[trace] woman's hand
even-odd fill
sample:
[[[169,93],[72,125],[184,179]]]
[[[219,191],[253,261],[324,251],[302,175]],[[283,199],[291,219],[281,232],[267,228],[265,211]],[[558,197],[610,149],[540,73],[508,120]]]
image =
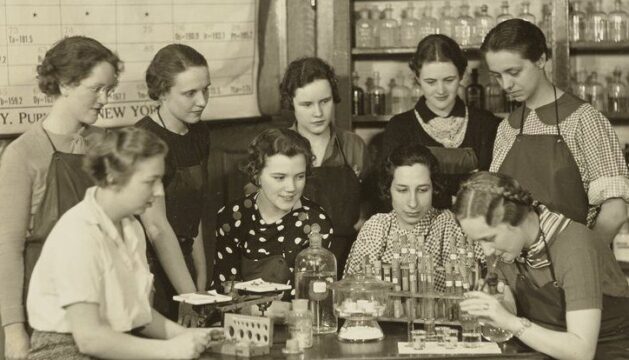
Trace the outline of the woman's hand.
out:
[[[470,314],[478,317],[480,322],[504,329],[509,330],[513,329],[513,324],[517,322],[517,317],[506,309],[501,303],[499,298],[480,291],[466,292],[464,295],[466,299],[460,303],[460,309]]]
[[[216,329],[208,329],[194,328],[192,329],[187,329],[182,333],[168,340],[172,358],[183,359],[193,359],[197,358],[209,347],[221,342],[224,338],[222,330]]]

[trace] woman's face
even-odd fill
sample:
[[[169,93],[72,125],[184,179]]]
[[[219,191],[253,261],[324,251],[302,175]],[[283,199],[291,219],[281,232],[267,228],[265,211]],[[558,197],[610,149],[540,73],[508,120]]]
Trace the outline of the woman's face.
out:
[[[160,196],[164,196],[164,190],[162,180],[164,173],[164,155],[158,155],[139,161],[134,165],[134,171],[125,184],[117,185],[117,194],[121,202],[120,206],[128,216],[142,214],[145,210],[151,206],[156,197]]]
[[[335,106],[334,105],[332,90],[331,86],[328,80],[322,79],[318,79],[296,90],[293,101],[294,112],[299,130],[313,135],[318,135],[327,130],[333,119]]]
[[[188,68],[175,76],[172,87],[165,93],[160,96],[162,110],[170,112],[175,118],[184,123],[191,124],[198,122],[201,118],[202,113],[208,102],[210,79],[208,68],[204,66],[195,66]]]
[[[427,105],[431,111],[440,116],[447,116],[454,106],[460,81],[458,70],[452,62],[429,62],[423,64],[420,71],[418,79],[421,88],[425,96]]]
[[[92,125],[97,121],[99,113],[104,105],[108,104],[108,97],[113,91],[116,84],[116,73],[114,68],[110,63],[103,61],[94,66],[88,76],[82,80],[76,85],[60,85],[61,98],[65,100],[69,114],[79,123],[88,125]]]
[[[459,219],[460,226],[465,234],[473,241],[479,242],[486,256],[497,256],[504,262],[509,263],[513,262],[520,254],[525,244],[525,233],[519,226],[513,226],[503,222],[495,226],[489,226],[483,217],[479,216],[474,218]]]
[[[428,167],[422,164],[415,164],[411,166],[400,166],[395,169],[390,190],[392,202],[392,207],[396,213],[399,223],[402,228],[409,229],[416,225],[432,206],[432,182],[430,176],[430,171]]]
[[[505,91],[511,100],[515,100],[519,102],[524,102],[535,94],[541,79],[544,75],[543,69],[545,62],[544,56],[536,63],[522,57],[519,52],[504,50],[486,52],[485,57],[491,76],[495,76],[499,84]]]
[[[279,213],[286,213],[290,211],[300,199],[306,182],[306,161],[305,156],[301,154],[290,157],[282,154],[276,154],[266,158],[265,165],[259,175],[260,200],[265,202],[268,207],[273,211]]]

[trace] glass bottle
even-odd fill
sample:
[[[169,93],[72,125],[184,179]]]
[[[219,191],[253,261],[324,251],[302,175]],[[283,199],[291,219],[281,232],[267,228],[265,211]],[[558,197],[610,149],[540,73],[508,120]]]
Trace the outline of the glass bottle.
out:
[[[483,86],[479,84],[478,79],[479,74],[477,68],[473,68],[471,71],[471,82],[466,88],[465,94],[466,102],[467,106],[472,108],[483,109],[484,107],[484,90]]]
[[[614,4],[614,11],[610,12],[608,18],[608,34],[609,40],[615,42],[619,42],[627,40],[629,35],[628,32],[628,13],[622,10],[622,4],[621,0],[616,0]]]
[[[472,45],[475,41],[475,22],[474,18],[469,15],[469,5],[465,4],[460,6],[460,12],[459,16],[456,20],[454,28],[455,40],[462,46],[468,46]]]
[[[604,88],[602,84],[598,82],[598,76],[596,71],[591,73],[590,78],[587,85],[587,99],[591,104],[595,108],[600,111],[605,111],[606,107],[605,102],[606,95],[604,93]]]
[[[287,321],[288,328],[291,338],[298,340],[300,351],[313,346],[313,315],[308,308],[308,299],[292,299],[292,310],[288,312]]]
[[[386,115],[386,90],[379,85],[380,81],[380,77],[379,72],[374,72],[374,85],[368,93],[369,101],[371,109],[370,110],[370,114],[375,115]]]
[[[398,74],[396,83],[391,89],[391,114],[398,114],[406,111],[410,108],[409,103],[410,103],[411,91],[409,88],[404,85],[404,78],[402,74]]]
[[[501,7],[501,13],[496,18],[496,24],[498,24],[502,22],[513,18],[513,15],[509,13],[509,2],[507,1],[503,1]]]
[[[507,341],[513,337],[512,333],[506,330],[492,326],[484,323],[481,327],[481,333],[482,337],[489,341],[494,342],[503,342]],[[490,295],[503,299],[504,295],[498,291],[498,277],[495,272],[491,272],[487,277],[487,282],[489,295]]]
[[[587,22],[588,26],[587,39],[590,41],[599,42],[608,41],[607,30],[607,22],[608,18],[606,13],[602,9],[602,0],[596,0],[594,7],[594,11],[590,14]]]
[[[486,86],[485,91],[486,109],[491,112],[498,113],[505,112],[505,101],[506,99],[505,94],[498,82],[495,76],[489,76],[489,84]]]
[[[414,17],[414,13],[415,9],[411,1],[408,6],[405,10],[405,17],[402,19],[400,27],[400,46],[405,47],[414,47],[417,45],[420,25],[420,21]]]
[[[541,29],[545,36],[547,42],[552,43],[552,7],[548,4],[544,4],[542,7],[542,20],[539,24],[539,28]]]
[[[420,20],[419,25],[418,35],[417,42],[421,41],[426,36],[437,33],[439,29],[438,20],[432,16],[432,6],[429,4],[424,8],[423,15]],[[417,44],[413,45],[416,46]]]
[[[372,77],[367,77],[366,81],[365,82],[364,107],[364,111],[365,115],[373,115],[372,111],[370,94],[373,90],[374,82]]]
[[[525,1],[521,3],[522,9],[522,11],[517,17],[523,20],[536,24],[536,17],[532,14],[530,12],[530,3],[527,1]]]
[[[376,47],[374,30],[372,21],[369,18],[369,9],[364,8],[359,11],[360,18],[357,21],[355,27],[355,31],[356,47],[361,48],[369,48]]]
[[[358,85],[359,76],[357,72],[354,71],[352,75],[352,115],[364,115],[364,91]]]
[[[580,1],[571,2],[572,8],[570,13],[569,26],[569,37],[570,41],[575,42],[584,41],[586,40],[587,26],[587,20],[586,13],[581,10],[581,5]]]
[[[482,44],[486,35],[495,25],[495,21],[493,17],[488,13],[488,6],[484,3],[480,8],[480,12],[476,18],[476,39],[475,44]]]
[[[439,21],[439,33],[447,36],[451,38],[454,38],[456,19],[450,15],[452,9],[450,5],[449,0],[443,8],[443,14]]]
[[[328,286],[337,280],[337,264],[336,259],[332,252],[322,247],[322,236],[313,224],[313,229],[309,235],[310,246],[297,254],[295,261],[295,279],[296,299],[308,299],[310,310],[313,315],[313,333],[318,334],[333,333],[337,331],[338,321],[333,309],[333,298],[330,290]]]
[[[387,4],[387,5],[384,11],[386,17],[380,21],[380,40],[379,47],[394,47],[398,46],[399,40],[399,26],[397,20],[393,19],[393,9],[391,4]]]
[[[611,112],[623,113],[628,111],[628,106],[629,98],[627,94],[627,90],[626,86],[622,81],[621,77],[622,73],[620,68],[616,67],[613,72],[613,76],[612,80],[609,85],[608,96],[608,110]]]
[[[381,12],[377,6],[373,6],[370,11],[370,17],[371,21],[375,47],[379,47],[380,45],[380,22]]]

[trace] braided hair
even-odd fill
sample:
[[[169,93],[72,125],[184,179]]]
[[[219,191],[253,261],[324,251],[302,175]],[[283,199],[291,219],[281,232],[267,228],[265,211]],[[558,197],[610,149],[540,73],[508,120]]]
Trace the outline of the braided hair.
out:
[[[538,204],[529,192],[523,188],[515,179],[503,174],[484,171],[475,174],[462,184],[453,207],[457,219],[474,218],[480,216],[484,217],[488,225],[493,226],[505,222],[513,226],[517,226],[522,223],[530,211],[534,209]]]

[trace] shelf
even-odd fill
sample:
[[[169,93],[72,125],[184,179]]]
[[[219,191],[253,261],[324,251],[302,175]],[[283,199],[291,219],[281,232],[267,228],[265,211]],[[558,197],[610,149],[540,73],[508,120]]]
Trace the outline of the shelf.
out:
[[[625,41],[621,42],[576,42],[570,43],[569,47],[571,52],[585,54],[590,53],[595,54],[603,52],[606,53],[617,53],[621,54],[629,51],[629,41]]]
[[[416,47],[403,47],[371,48],[356,48],[356,47],[351,50],[352,55],[359,57],[386,57],[407,55],[409,56],[414,54],[416,50]],[[474,46],[461,46],[462,50],[470,55],[480,56],[480,49],[478,44]]]
[[[603,112],[604,115],[613,123],[625,123],[629,124],[629,113],[621,113],[607,112]]]

